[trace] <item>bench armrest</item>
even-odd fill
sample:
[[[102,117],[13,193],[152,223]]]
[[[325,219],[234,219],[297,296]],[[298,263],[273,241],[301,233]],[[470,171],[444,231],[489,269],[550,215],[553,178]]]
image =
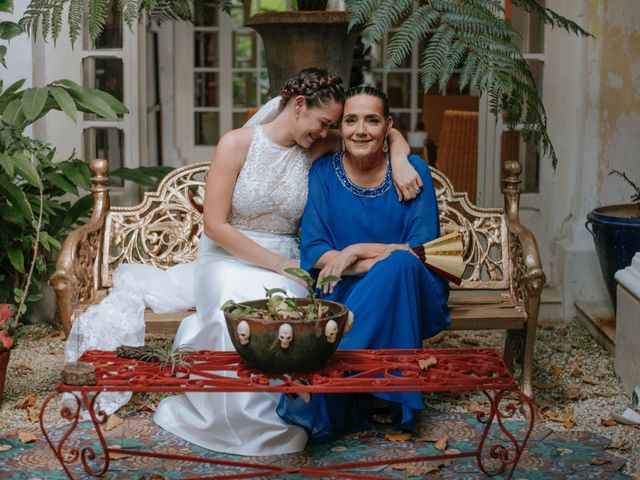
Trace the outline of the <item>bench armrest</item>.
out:
[[[99,288],[100,275],[99,274],[103,232],[106,216],[110,206],[107,174],[109,165],[107,160],[96,159],[91,162],[90,167],[94,175],[91,179],[93,185],[91,189],[94,202],[91,216],[87,223],[72,231],[63,243],[56,265],[56,270],[49,281],[57,296],[61,324],[66,336],[70,331],[73,317],[76,312],[81,311],[94,299]]]
[[[540,296],[545,279],[538,247],[532,232],[522,225],[519,218],[519,200],[520,196],[519,187],[522,167],[519,161],[507,161],[504,166],[503,189],[507,227],[509,234],[509,243],[511,263],[511,291],[517,301],[523,303],[529,321],[535,325],[537,321],[540,300]]]

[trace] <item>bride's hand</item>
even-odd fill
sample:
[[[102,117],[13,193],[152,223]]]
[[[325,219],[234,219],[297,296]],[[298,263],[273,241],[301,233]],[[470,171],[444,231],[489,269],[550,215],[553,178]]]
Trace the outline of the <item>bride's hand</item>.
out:
[[[399,201],[407,201],[417,197],[423,185],[422,179],[415,169],[406,159],[406,157],[402,157],[403,161],[393,158],[392,159],[392,175],[394,186],[398,195]]]
[[[306,288],[307,286],[305,282],[301,279],[285,271],[286,269],[291,268],[300,268],[299,262],[295,260],[290,259],[282,258],[274,270],[277,273],[287,278],[292,280]]]

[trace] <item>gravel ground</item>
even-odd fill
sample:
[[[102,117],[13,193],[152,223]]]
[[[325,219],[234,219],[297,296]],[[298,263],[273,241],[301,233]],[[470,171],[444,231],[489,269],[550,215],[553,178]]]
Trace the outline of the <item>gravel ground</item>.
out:
[[[537,421],[554,430],[574,429],[594,432],[612,440],[611,453],[625,457],[627,461],[624,472],[640,478],[640,428],[622,425],[607,420],[611,412],[621,413],[631,404],[614,372],[613,358],[598,346],[583,327],[573,321],[566,324],[562,322],[545,322],[540,325],[534,359],[535,401],[539,414]],[[37,417],[41,403],[57,382],[64,363],[64,340],[57,330],[40,325],[32,328],[12,352],[2,404],[0,408],[0,437],[12,433],[38,430]],[[502,333],[480,331],[476,332],[444,332],[428,342],[427,346],[444,347],[501,346],[504,338]],[[484,402],[482,395],[427,395],[426,402],[435,409],[463,411]],[[154,405],[163,395],[136,395],[131,403],[118,412],[123,415],[144,405]],[[58,413],[60,405],[57,396],[48,406],[46,418],[47,425],[64,424]],[[15,406],[32,394],[37,402],[33,409],[20,409]],[[171,340],[155,336],[149,342],[164,343]]]

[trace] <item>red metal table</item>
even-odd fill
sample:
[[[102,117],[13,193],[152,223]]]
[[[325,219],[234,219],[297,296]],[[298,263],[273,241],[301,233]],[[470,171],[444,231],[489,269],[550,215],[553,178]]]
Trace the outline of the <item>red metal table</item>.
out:
[[[87,351],[79,361],[93,364],[96,372],[96,385],[80,386],[61,383],[43,402],[40,413],[40,426],[45,437],[69,478],[74,478],[68,466],[80,460],[85,471],[92,476],[103,476],[108,471],[111,453],[201,462],[256,470],[229,475],[215,476],[205,478],[252,478],[296,473],[314,477],[371,479],[377,476],[348,470],[392,464],[475,457],[481,470],[489,476],[508,471],[507,478],[511,478],[533,429],[534,409],[530,399],[520,391],[498,352],[493,349],[464,349],[368,350],[337,351],[326,366],[314,372],[287,375],[267,374],[246,365],[236,352],[196,351],[188,354],[188,365],[168,366],[117,357],[113,351]],[[295,468],[253,463],[148,452],[109,447],[101,429],[109,417],[102,411],[94,412],[93,406],[100,393],[117,391],[148,392],[212,392],[349,393],[417,391],[421,392],[482,391],[489,401],[490,409],[488,413],[477,412],[477,418],[485,425],[477,449],[457,453],[415,456],[408,458]],[[79,396],[74,410],[63,406],[60,414],[71,422],[57,444],[53,442],[43,422],[46,407],[53,397],[64,392],[76,392]],[[80,448],[67,444],[79,421],[81,405],[90,405],[89,412],[102,452],[99,456],[91,446]],[[513,416],[518,408],[505,395],[520,399],[528,421],[524,436],[520,441],[505,427],[504,420]],[[504,443],[489,438],[489,432],[496,423]],[[227,377],[220,373],[233,370],[237,376]]]

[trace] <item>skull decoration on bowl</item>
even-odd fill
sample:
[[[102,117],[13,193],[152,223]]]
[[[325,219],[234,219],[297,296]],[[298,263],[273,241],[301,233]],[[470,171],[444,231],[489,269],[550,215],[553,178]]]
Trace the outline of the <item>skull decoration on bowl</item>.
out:
[[[269,317],[263,318],[253,315],[240,313],[231,306],[223,309],[230,337],[237,351],[249,365],[269,373],[287,373],[312,371],[324,365],[335,351],[343,335],[350,327],[353,322],[353,316],[344,305],[331,301],[321,300],[323,306],[329,307],[321,317],[312,319],[302,318],[288,318],[284,320],[275,320]],[[242,301],[242,305],[257,309],[264,309],[268,300]],[[295,301],[301,306],[308,305],[310,300],[306,298],[299,298]]]

